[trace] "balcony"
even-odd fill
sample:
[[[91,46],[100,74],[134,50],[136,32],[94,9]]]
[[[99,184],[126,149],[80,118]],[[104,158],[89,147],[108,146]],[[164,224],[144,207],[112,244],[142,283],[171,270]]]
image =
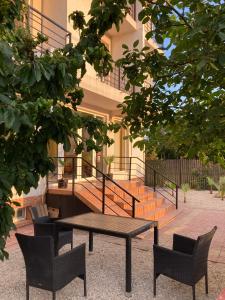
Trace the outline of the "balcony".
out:
[[[53,20],[36,9],[30,6],[29,5],[28,10],[28,11],[24,19],[24,26],[28,27],[31,33],[34,38],[37,37],[38,33],[41,34],[45,35],[48,39],[48,40],[37,47],[37,52],[41,53],[47,51],[51,51],[57,48],[62,48],[69,42],[71,42],[71,33],[59,24],[57,23]]]
[[[107,35],[111,37],[116,36],[118,36],[133,32],[137,30],[136,17],[137,19],[136,4],[137,3],[135,3],[130,6],[130,10],[129,14],[126,15],[123,22],[120,26],[120,29],[118,33],[115,26],[113,26],[107,33]]]
[[[123,77],[122,69],[118,67],[114,66],[112,72],[109,73],[106,77],[102,77],[100,80],[105,83],[125,93],[130,93],[134,91],[134,87],[131,87],[129,91],[126,91],[125,87],[128,80],[127,79]]]
[[[158,45],[155,40],[154,38],[146,39],[145,37],[145,45],[151,48],[152,49],[158,49]],[[154,26],[152,22],[150,21],[144,24],[144,34],[146,35],[149,31],[153,31],[154,30]]]
[[[130,11],[129,15],[136,21],[137,16],[136,7],[136,3],[132,4],[130,7]]]

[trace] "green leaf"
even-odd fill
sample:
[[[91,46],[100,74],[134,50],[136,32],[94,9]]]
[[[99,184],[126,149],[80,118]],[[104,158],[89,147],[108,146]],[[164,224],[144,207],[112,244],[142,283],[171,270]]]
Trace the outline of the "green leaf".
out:
[[[138,46],[139,42],[139,40],[137,40],[133,43],[133,47],[136,48]]]
[[[127,45],[126,44],[122,44],[122,48],[128,50],[129,49]]]

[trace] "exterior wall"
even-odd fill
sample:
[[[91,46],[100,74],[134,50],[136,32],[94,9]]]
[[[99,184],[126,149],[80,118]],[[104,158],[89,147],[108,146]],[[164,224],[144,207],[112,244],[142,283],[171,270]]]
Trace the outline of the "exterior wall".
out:
[[[14,221],[17,226],[22,226],[31,223],[31,218],[30,214],[29,209],[30,206],[34,206],[43,202],[44,202],[44,198],[46,190],[46,178],[41,178],[38,185],[37,189],[32,188],[28,194],[26,194],[18,195],[14,189],[13,192],[13,200],[19,202],[21,206],[17,207],[14,207],[15,210],[22,209],[23,209],[25,214],[24,219],[18,219],[14,218]]]
[[[127,94],[101,81],[96,75],[96,71],[89,64],[87,67],[87,72],[82,81],[81,86],[84,90],[84,98],[80,108],[81,111],[103,115],[107,121],[119,121],[121,117],[120,112],[116,106],[121,103],[126,95]],[[91,0],[63,0],[59,1],[51,0],[29,0],[30,5],[37,9],[41,12],[72,33],[72,42],[77,43],[79,39],[79,33],[73,30],[72,25],[68,20],[68,15],[74,11],[79,10],[83,11],[88,21],[88,12],[91,4]],[[129,15],[127,15],[122,25],[119,33],[117,33],[115,28],[110,29],[102,39],[102,40],[111,52],[113,59],[117,59],[121,57],[123,52],[122,44],[126,44],[131,48],[134,41],[139,40],[139,49],[146,45],[150,46],[154,49],[155,45],[153,41],[146,41],[145,36],[145,30],[143,25],[138,20],[136,21]],[[41,179],[37,189],[31,189],[30,194],[19,196],[14,193],[13,198],[21,203],[22,207],[27,207],[43,201],[46,189],[46,179]],[[126,156],[135,156],[141,158],[144,162],[144,153],[137,148],[133,148],[133,144],[124,141],[123,151]],[[114,155],[121,152],[117,148],[118,141],[107,149],[104,150],[104,155]],[[58,156],[64,156],[64,151],[62,145],[58,145]],[[109,133],[110,138],[119,139],[119,134]],[[140,3],[137,1],[136,17],[141,9]],[[123,170],[120,177],[127,176],[127,171]],[[44,25],[52,30],[50,23],[44,23]],[[57,30],[55,26],[53,30]]]

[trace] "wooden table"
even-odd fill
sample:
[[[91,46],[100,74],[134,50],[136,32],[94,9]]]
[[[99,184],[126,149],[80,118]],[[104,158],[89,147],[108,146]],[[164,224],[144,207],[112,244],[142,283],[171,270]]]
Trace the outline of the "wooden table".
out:
[[[139,234],[148,230],[154,226],[154,243],[158,245],[158,230],[156,221],[150,221],[141,219],[116,216],[107,215],[95,213],[88,213],[84,214],[59,220],[55,222],[78,229],[84,230],[89,232],[89,251],[92,252],[93,250],[93,233],[98,233],[117,237],[126,239],[126,292],[131,292],[132,271],[131,250],[131,239]]]

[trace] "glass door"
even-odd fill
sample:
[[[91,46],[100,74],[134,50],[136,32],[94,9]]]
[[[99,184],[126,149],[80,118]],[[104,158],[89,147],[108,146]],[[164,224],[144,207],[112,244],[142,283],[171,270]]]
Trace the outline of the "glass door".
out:
[[[93,174],[93,170],[92,166],[94,161],[94,153],[93,149],[92,151],[83,150],[81,154],[82,159],[81,162],[81,177],[84,178],[91,177],[95,174]],[[89,138],[89,135],[86,129],[84,127],[82,130],[82,139],[85,140]]]
[[[129,147],[128,140],[123,138],[127,135],[126,129],[122,128],[114,135],[115,144],[114,142],[114,154],[116,158],[115,165],[116,170],[119,171],[124,171],[128,169],[127,161],[126,157],[128,156],[128,149]]]
[[[100,151],[96,153],[94,150],[90,151],[88,151],[84,149],[81,154],[77,155],[75,153],[76,145],[72,138],[71,140],[70,138],[71,147],[70,151],[66,152],[65,151],[65,155],[64,170],[65,174],[72,175],[73,168],[72,163],[72,156],[75,160],[75,165],[74,167],[75,177],[77,180],[81,180],[85,178],[92,178],[96,177],[98,178],[102,176],[101,173],[97,172],[92,166],[94,166],[101,171],[103,170],[103,156],[104,150]],[[82,137],[83,140],[87,140],[89,137],[89,135],[86,129],[87,128],[83,128],[78,130],[78,134]],[[99,116],[93,115],[89,113],[80,112],[80,114],[87,117],[90,116],[95,116],[100,119],[104,120],[104,118]]]

